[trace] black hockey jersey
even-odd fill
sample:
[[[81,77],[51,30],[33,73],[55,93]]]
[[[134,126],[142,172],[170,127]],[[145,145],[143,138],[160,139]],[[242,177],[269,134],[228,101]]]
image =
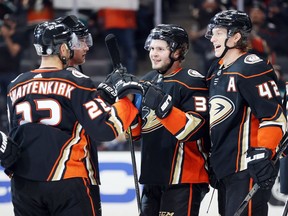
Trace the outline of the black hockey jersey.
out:
[[[97,151],[95,146],[93,146],[94,141],[108,141],[116,138],[119,134],[124,132],[134,119],[138,111],[130,101],[126,98],[120,100],[111,107],[106,104],[102,99],[97,98],[96,89],[90,78],[77,71],[37,69],[20,75],[8,85],[8,110],[10,126],[10,135],[22,146],[22,152],[18,162],[10,169],[16,174],[28,179],[42,181],[56,181],[62,179],[77,177],[89,178],[93,184],[99,184]]]
[[[173,106],[171,113],[166,118],[162,119],[157,118],[154,111],[146,107],[142,108],[142,121],[141,148],[141,167],[140,184],[161,184],[198,183],[208,182],[207,168],[206,164],[207,154],[207,143],[209,147],[208,110],[208,91],[204,76],[192,69],[180,69],[164,77],[161,83],[158,83],[164,92],[172,96]],[[158,78],[159,74],[155,71],[151,71],[141,79],[155,82]]]
[[[263,147],[268,148],[275,152],[277,145],[285,131],[286,125],[286,121],[283,110],[280,94],[277,85],[277,79],[274,71],[270,63],[263,60],[253,54],[246,53],[241,56],[230,66],[226,68],[221,67],[221,60],[212,65],[208,73],[207,81],[208,80],[210,95],[209,101],[210,109],[210,126],[212,146],[211,158],[210,159],[211,165],[216,175],[219,179],[236,172],[247,169],[247,151],[252,147]]]

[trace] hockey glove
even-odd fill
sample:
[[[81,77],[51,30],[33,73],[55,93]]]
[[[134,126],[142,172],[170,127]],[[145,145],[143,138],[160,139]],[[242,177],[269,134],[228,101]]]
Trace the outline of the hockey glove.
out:
[[[141,96],[143,95],[143,89],[141,85],[140,86],[139,81],[136,76],[133,75],[126,72],[126,68],[121,68],[113,71],[110,76],[110,79],[117,92],[117,95],[119,99],[120,99],[128,95],[128,94],[132,94],[137,95],[137,94]]]
[[[20,152],[20,148],[11,138],[6,136],[3,132],[0,131],[0,145],[1,143],[0,150],[0,156],[1,166],[5,168],[7,168],[11,166],[16,162],[19,157]]]
[[[113,85],[109,79],[110,77],[108,76],[105,80],[105,81],[100,83],[97,88],[97,92],[100,97],[111,105],[116,102],[115,101],[117,96],[117,93]]]
[[[273,186],[278,173],[279,167],[279,162],[275,165],[273,161],[271,159],[272,155],[272,151],[270,149],[264,148],[253,148],[252,150],[248,152],[247,157],[248,161],[249,159],[248,166],[248,170],[250,175],[253,179],[260,187],[260,188],[268,190],[272,188]]]
[[[143,105],[148,107],[153,110],[155,110],[155,113],[158,118],[162,119],[168,116],[172,109],[173,105],[172,101],[172,97],[170,95],[166,94],[157,86],[148,82],[146,82],[142,84],[145,91],[142,103],[143,103]]]

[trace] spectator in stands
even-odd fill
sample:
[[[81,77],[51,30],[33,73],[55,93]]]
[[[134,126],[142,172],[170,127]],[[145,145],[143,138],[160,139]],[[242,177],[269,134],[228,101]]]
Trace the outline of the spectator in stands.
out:
[[[26,45],[29,38],[28,37],[27,29],[23,20],[19,20],[22,16],[17,12],[15,5],[7,1],[3,1],[5,2],[0,3],[0,8],[1,12],[0,17],[1,22],[0,31],[0,100],[2,101],[0,105],[0,116],[2,120],[6,120],[6,97],[7,87],[10,81],[16,77],[20,72],[21,56],[24,50],[27,46]],[[0,125],[5,128],[1,128],[5,133],[7,129],[4,125]],[[21,25],[17,25],[21,21]],[[20,14],[20,8],[19,11]]]
[[[147,36],[148,34],[149,36],[150,31],[154,26],[154,1],[152,0],[140,0],[139,3],[139,8],[137,12],[136,21],[137,19],[136,39],[135,41],[136,45],[137,55],[138,59],[146,59],[147,57],[147,51],[143,49]]]
[[[127,69],[128,73],[136,73],[136,59],[135,36],[135,31],[137,27],[136,16],[136,11],[132,10],[116,9],[106,9],[101,9],[98,13],[98,20],[102,26],[104,31],[107,35],[111,33],[115,35],[117,38],[123,62],[123,64]]]
[[[263,37],[261,33],[261,29],[266,23],[266,19],[265,12],[263,8],[258,6],[254,6],[250,9],[249,14],[252,24],[252,30],[248,41],[251,48],[250,51],[255,54],[262,58],[269,59],[273,62],[275,61],[274,57],[276,56],[272,52],[267,42]]]
[[[198,9],[196,13],[194,10],[194,18],[196,22],[192,27],[189,33],[189,37],[191,41],[194,52],[200,55],[200,59],[204,59],[203,65],[203,69],[202,67],[200,71],[208,71],[209,68],[211,64],[214,59],[214,52],[212,44],[205,38],[205,34],[206,32],[207,26],[211,18],[217,13],[221,11],[221,9],[219,3],[215,0],[204,0],[206,1],[201,1],[196,4]]]
[[[54,17],[53,7],[53,3],[52,0],[28,0],[28,14],[27,19],[29,24],[36,24],[53,19]]]
[[[274,49],[277,55],[278,58],[278,56],[287,55],[288,53],[288,46],[287,42],[288,38],[288,21],[287,23],[288,17],[288,2],[286,1],[281,1],[271,0],[267,6],[267,18],[268,26],[270,26],[274,27],[276,34],[276,35],[272,40],[273,49]]]

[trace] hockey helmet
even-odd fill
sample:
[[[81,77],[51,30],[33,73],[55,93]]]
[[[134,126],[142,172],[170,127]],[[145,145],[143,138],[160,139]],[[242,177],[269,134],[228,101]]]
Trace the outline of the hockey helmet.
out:
[[[51,21],[51,22],[47,21],[37,25],[34,30],[34,44],[37,54],[41,56],[50,55],[54,55],[59,53],[59,49],[60,45],[64,43],[67,44],[68,48],[71,50],[77,45],[78,41],[77,37],[65,24]]]
[[[228,33],[228,38],[232,36],[237,32],[241,33],[242,36],[246,38],[249,33],[251,32],[252,28],[252,24],[250,19],[248,15],[244,12],[239,11],[235,10],[227,10],[218,13],[211,19],[206,32],[205,36],[207,39],[211,39],[212,35],[212,30],[216,27],[223,27],[227,29]]]
[[[145,43],[144,48],[145,49],[149,51],[150,49],[151,42],[154,38],[155,39],[163,40],[167,42],[169,46],[171,51],[173,52],[180,48],[183,50],[182,54],[182,58],[183,60],[188,51],[189,47],[189,38],[187,32],[180,26],[172,24],[159,24],[153,29],[151,31],[147,38]]]
[[[88,47],[91,47],[93,44],[93,40],[91,34],[90,34],[88,29],[80,19],[79,19],[74,15],[68,15],[70,16],[62,17],[56,19],[56,22],[63,23],[69,27],[76,35],[80,40],[79,46],[75,48],[81,48],[81,41],[84,41]]]

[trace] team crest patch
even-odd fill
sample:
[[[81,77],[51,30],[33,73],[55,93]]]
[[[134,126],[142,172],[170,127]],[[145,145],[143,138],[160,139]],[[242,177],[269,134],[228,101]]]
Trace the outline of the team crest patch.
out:
[[[188,75],[193,76],[191,77],[195,77],[204,78],[204,76],[197,71],[192,69],[189,69],[188,71]]]
[[[75,77],[80,78],[89,78],[89,77],[80,72],[75,69],[76,70],[72,70],[72,73]]]
[[[262,61],[264,61],[257,56],[258,55],[252,54],[247,56],[246,56],[244,60],[244,62],[248,64],[252,64],[257,63]]]
[[[214,126],[219,124],[224,121],[232,115],[235,110],[235,106],[233,102],[228,98],[224,96],[220,95],[215,95],[209,100],[210,112],[209,110],[210,118],[210,127],[213,128]]]

